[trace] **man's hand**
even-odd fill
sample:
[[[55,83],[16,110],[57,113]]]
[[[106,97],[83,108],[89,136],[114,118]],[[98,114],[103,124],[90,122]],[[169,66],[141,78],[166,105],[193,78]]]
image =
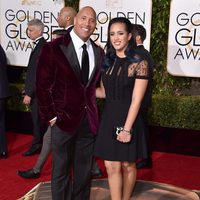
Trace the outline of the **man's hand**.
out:
[[[23,99],[23,104],[28,105],[30,105],[31,99],[32,98],[27,95],[25,95]]]
[[[55,118],[49,121],[51,128],[56,122],[57,118]]]

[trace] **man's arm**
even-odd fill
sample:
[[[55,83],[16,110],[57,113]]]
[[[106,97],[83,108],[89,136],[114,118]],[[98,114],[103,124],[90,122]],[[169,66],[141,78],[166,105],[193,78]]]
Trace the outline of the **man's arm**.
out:
[[[38,63],[36,73],[36,93],[38,101],[39,108],[41,117],[47,122],[48,122],[55,117],[56,117],[56,112],[52,95],[53,80],[54,80],[56,72],[55,68],[56,68],[53,64],[52,58],[53,58],[52,48],[49,42],[45,44],[41,52],[41,54],[38,60]]]

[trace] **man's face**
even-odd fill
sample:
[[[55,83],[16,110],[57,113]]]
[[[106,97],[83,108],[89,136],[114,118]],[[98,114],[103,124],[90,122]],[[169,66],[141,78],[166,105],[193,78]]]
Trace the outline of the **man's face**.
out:
[[[87,41],[94,31],[96,26],[96,14],[92,8],[88,7],[86,7],[79,11],[79,12],[75,18],[74,23],[74,30],[77,35],[84,41]]]
[[[39,27],[32,25],[33,26],[28,26],[28,28],[27,32],[28,36],[31,40],[35,40],[36,39],[42,35],[41,30],[40,31]]]
[[[66,11],[65,13],[63,9],[62,8],[58,16],[57,20],[59,27],[64,28],[66,28],[66,21],[67,23],[66,16],[67,18]]]

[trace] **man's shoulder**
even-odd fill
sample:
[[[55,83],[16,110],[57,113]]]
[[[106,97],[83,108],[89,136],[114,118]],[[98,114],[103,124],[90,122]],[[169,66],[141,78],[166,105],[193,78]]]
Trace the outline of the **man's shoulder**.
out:
[[[97,48],[102,48],[98,45],[90,38],[91,39],[89,39],[92,45]]]
[[[46,43],[47,42],[45,38],[43,37],[41,37],[38,41],[38,42],[35,48],[37,50],[35,51],[40,51],[41,49]]]
[[[90,38],[91,43],[93,46],[94,47],[98,49],[100,49],[98,50],[102,53],[104,53],[104,51],[102,47],[98,45],[91,39]]]
[[[69,33],[64,34],[66,35],[60,36],[60,37],[46,43],[49,43],[46,45],[49,45],[53,47],[55,46],[62,45],[68,45],[68,44],[71,40],[71,38],[69,34]]]
[[[137,46],[139,47],[135,48],[135,52],[145,59],[146,59],[150,66],[153,67],[155,64],[153,58],[151,54],[148,50],[143,47],[145,46]]]
[[[139,46],[135,48],[136,53],[138,53],[142,55],[144,55],[150,57],[151,57],[151,56],[150,52],[146,49],[145,50],[144,46]]]
[[[42,37],[39,39],[39,43],[43,43],[43,44],[47,42],[47,40],[43,37]]]
[[[149,53],[149,51],[142,45],[140,45],[136,47],[135,50],[139,52],[139,51],[142,52]]]

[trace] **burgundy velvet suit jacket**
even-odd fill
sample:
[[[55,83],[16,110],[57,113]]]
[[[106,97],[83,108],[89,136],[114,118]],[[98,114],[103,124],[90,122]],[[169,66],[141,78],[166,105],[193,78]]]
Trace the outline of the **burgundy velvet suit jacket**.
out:
[[[95,66],[91,76],[86,87],[81,83],[80,68],[77,56],[71,39],[70,34],[66,34],[66,35],[51,42],[49,42],[44,46],[40,56],[37,68],[36,79],[36,91],[41,117],[47,122],[55,117],[57,117],[56,125],[61,129],[69,133],[73,134],[80,125],[85,114],[85,110],[86,110],[88,118],[91,131],[95,134],[98,128],[98,112],[96,102],[95,91],[97,82],[99,78],[103,60],[104,53],[102,49],[96,45],[92,40],[92,46],[93,46],[95,61]]]

